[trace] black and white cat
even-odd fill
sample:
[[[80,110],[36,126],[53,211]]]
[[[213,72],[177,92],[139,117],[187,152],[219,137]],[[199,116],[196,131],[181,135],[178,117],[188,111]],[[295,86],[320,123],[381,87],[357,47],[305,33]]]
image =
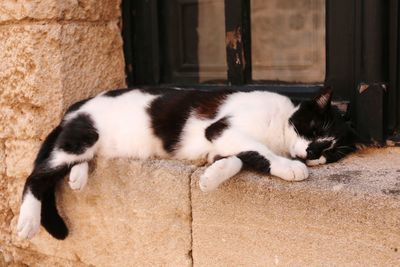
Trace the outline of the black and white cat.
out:
[[[256,91],[251,92],[217,91],[210,92],[167,89],[121,89],[102,93],[92,98],[75,103],[67,111],[61,123],[48,136],[42,145],[34,164],[34,169],[25,184],[17,229],[21,238],[32,238],[38,231],[40,224],[55,238],[64,239],[68,234],[68,229],[57,211],[55,199],[55,185],[69,173],[69,186],[75,190],[81,190],[86,184],[88,177],[88,163],[96,154],[106,157],[132,157],[142,159],[154,157],[192,160],[207,159],[210,164],[200,179],[199,186],[202,191],[211,191],[244,168],[276,176],[288,181],[301,181],[308,177],[308,169],[301,159],[309,166],[337,161],[349,153],[356,150],[357,135],[346,123],[330,103],[332,90],[325,88],[312,100],[303,102],[296,106],[286,97],[275,93]]]

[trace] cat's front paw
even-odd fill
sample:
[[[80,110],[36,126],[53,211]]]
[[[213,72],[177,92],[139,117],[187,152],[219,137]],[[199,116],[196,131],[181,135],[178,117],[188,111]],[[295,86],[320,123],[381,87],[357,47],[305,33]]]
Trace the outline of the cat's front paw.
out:
[[[283,158],[279,159],[271,162],[271,166],[270,170],[272,175],[279,177],[287,181],[300,181],[306,179],[309,175],[308,170],[306,165],[299,161],[295,160],[291,160]]]
[[[23,239],[27,239],[31,238],[39,231],[41,214],[41,205],[40,201],[35,198],[30,192],[24,198],[23,202],[20,209],[20,214],[18,219],[17,228],[18,236]]]
[[[292,158],[298,158],[305,159],[307,156],[307,148],[309,144],[309,141],[302,139],[299,138],[296,142],[290,149],[290,154]]]
[[[202,176],[200,177],[199,184],[200,189],[204,192],[209,192],[214,190],[222,183],[236,174],[240,171],[242,167],[242,163],[240,159],[234,156],[218,160],[208,167]]]
[[[89,167],[87,162],[82,162],[84,163],[77,164],[72,167],[70,172],[69,179],[69,184],[71,189],[76,190],[82,190],[85,186],[87,184]]]

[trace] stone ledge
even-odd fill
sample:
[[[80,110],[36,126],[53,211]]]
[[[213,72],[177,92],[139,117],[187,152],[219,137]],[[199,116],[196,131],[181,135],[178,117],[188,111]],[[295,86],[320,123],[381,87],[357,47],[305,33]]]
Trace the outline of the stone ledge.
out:
[[[249,172],[240,174],[212,193],[204,194],[198,188],[197,182],[202,170],[196,171],[192,180],[193,248],[194,264],[201,266],[266,266],[274,265],[293,266],[394,266],[400,261],[400,149],[367,150],[354,155],[338,163],[310,169],[310,179],[304,182],[290,183],[275,178],[261,177]]]
[[[206,194],[198,190],[198,178],[205,168],[176,161],[162,161],[158,160],[142,161],[121,159],[109,160],[99,159],[87,187],[83,192],[72,192],[65,182],[60,188],[59,206],[72,233],[65,241],[55,241],[42,228],[40,234],[30,241],[20,242],[14,235],[7,239],[3,253],[0,241],[0,266],[3,258],[32,266],[42,266],[47,262],[57,262],[60,267],[72,264],[103,266],[159,265],[168,266],[252,266],[279,265],[288,266],[364,265],[395,266],[400,259],[400,149],[369,150],[354,155],[338,163],[311,169],[311,178],[305,182],[291,183],[249,172],[244,172],[223,185],[214,192]],[[16,218],[15,216],[10,226],[14,233]],[[13,213],[17,215],[17,209],[13,206]],[[42,261],[35,261],[37,254]],[[13,194],[14,202],[19,196]],[[25,249],[30,253],[22,253]]]
[[[58,195],[58,206],[69,227],[70,234],[66,240],[58,241],[50,237],[42,227],[37,236],[29,241],[19,241],[14,233],[12,242],[17,248],[24,249],[43,255],[92,266],[191,266],[191,222],[190,191],[190,176],[194,169],[194,165],[186,165],[180,162],[151,160],[147,161],[126,160],[120,159],[111,160],[97,159],[96,167],[89,179],[87,187],[81,192],[73,192],[68,186],[66,181],[60,188]],[[33,260],[28,257],[20,262],[32,266],[43,266],[40,261],[32,265]],[[10,225],[15,233],[17,216]],[[12,258],[20,259],[19,252],[15,251]]]

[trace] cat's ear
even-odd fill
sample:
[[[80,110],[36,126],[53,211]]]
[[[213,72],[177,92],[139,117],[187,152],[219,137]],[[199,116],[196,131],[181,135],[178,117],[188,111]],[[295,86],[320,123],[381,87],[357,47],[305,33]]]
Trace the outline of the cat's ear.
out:
[[[318,94],[314,99],[314,101],[318,108],[322,110],[325,110],[329,108],[331,104],[332,94],[333,91],[331,87],[329,86],[328,86],[321,89]]]

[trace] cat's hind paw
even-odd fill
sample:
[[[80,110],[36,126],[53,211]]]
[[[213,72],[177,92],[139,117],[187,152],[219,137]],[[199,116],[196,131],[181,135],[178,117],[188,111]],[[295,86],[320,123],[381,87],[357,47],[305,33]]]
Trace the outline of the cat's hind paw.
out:
[[[19,218],[17,228],[18,236],[22,239],[29,239],[33,237],[39,230],[40,224],[40,217],[38,221],[37,218],[33,217],[34,216],[29,216],[22,214]]]
[[[222,183],[236,174],[241,170],[242,166],[242,161],[238,158],[236,156],[232,156],[218,160],[211,165],[205,170],[204,174],[200,177],[199,184],[200,189],[204,192],[209,192],[214,190]]]
[[[40,201],[35,198],[29,191],[24,198],[23,202],[20,209],[20,214],[18,219],[17,228],[18,236],[22,239],[30,239],[39,231],[41,214],[41,205]]]
[[[82,190],[85,186],[87,183],[88,177],[89,167],[87,162],[83,162],[73,166],[71,169],[69,177],[69,185],[71,189],[76,190]]]
[[[309,175],[307,167],[305,164],[299,161],[295,160],[284,159],[280,159],[275,161],[271,162],[271,174],[275,176],[279,177],[287,181],[301,181],[307,178],[308,178]]]

